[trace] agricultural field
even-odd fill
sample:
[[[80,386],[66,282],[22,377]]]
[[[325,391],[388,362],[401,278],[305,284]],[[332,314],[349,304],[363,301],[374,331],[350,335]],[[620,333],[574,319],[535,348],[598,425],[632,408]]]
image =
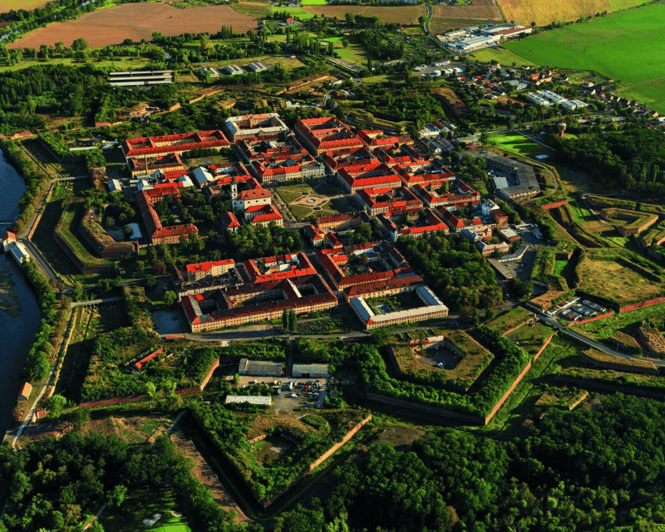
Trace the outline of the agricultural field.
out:
[[[323,5],[327,5],[327,0],[302,0],[301,3],[302,5],[307,6]]]
[[[283,13],[285,12],[289,14],[289,16],[296,18],[300,20],[307,20],[314,17],[314,13],[311,12],[302,7],[295,7],[284,6],[273,8],[273,12]]]
[[[587,23],[571,25],[563,28],[545,32],[533,37],[505,44],[505,48],[526,59],[542,65],[583,70],[593,70],[616,81],[620,88],[616,94],[626,97],[636,97],[660,112],[665,112],[665,86],[662,82],[663,75],[662,60],[665,55],[665,41],[660,37],[665,20],[665,5],[655,4],[643,8],[630,10],[595,19]],[[513,17],[506,13],[507,18],[519,21],[517,16]]]
[[[269,6],[264,2],[240,1],[233,4],[232,9],[238,13],[247,15],[258,19],[263,18],[271,14],[272,12]]]
[[[324,15],[330,18],[336,17],[344,21],[346,13],[359,14],[365,16],[377,16],[383,24],[392,22],[407,25],[417,25],[419,17],[427,13],[425,5],[411,6],[393,6],[389,7],[367,6],[338,6],[316,5],[312,5],[302,8],[312,15]],[[277,10],[283,10],[282,7]]]
[[[462,5],[452,6],[444,4],[436,5],[432,6],[432,23],[438,19],[455,21],[455,19],[472,20],[498,21],[502,20],[501,14],[495,4],[494,0],[474,0],[471,5]]]
[[[223,25],[232,25],[235,33],[243,33],[250,29],[255,29],[257,24],[255,17],[236,12],[231,7],[219,5],[214,6],[179,9],[164,3],[131,3],[86,14],[76,20],[52,24],[44,28],[40,28],[28,34],[17,42],[10,44],[9,48],[33,47],[38,49],[42,43],[53,47],[58,40],[70,47],[74,39],[84,38],[91,48],[101,47],[119,43],[128,38],[138,42],[142,39],[151,40],[153,32],[160,32],[165,35],[179,35],[183,33],[217,33]]]
[[[555,152],[517,133],[508,132],[491,135],[490,139],[500,148],[517,154],[526,157],[536,158],[534,156],[543,154],[553,156]]]
[[[43,7],[47,2],[43,0],[0,0],[0,13],[4,13],[8,12],[12,10],[17,10],[22,9],[28,11],[32,10],[39,7]]]

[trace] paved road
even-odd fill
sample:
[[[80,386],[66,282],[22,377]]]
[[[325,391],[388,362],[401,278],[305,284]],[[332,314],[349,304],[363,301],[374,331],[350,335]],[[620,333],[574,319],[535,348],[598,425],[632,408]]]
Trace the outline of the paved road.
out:
[[[579,341],[607,354],[626,359],[631,359],[644,360],[644,358],[627,355],[614,350],[591,339],[579,333],[568,327],[561,324],[556,320],[539,313],[539,318],[551,326]],[[648,359],[656,365],[656,366],[665,367],[665,360]]]
[[[53,269],[43,257],[38,249],[31,241],[26,238],[20,238],[19,241],[25,245],[29,252],[31,256],[36,262],[45,275],[52,279],[56,281],[60,280],[57,274]]]

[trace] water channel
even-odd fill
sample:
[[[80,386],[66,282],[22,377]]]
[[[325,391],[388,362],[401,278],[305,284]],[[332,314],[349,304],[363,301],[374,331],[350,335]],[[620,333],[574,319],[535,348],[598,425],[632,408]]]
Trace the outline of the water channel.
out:
[[[28,281],[12,258],[4,254],[0,254],[0,272],[6,272],[13,290],[19,298],[21,305],[21,314],[17,317],[12,317],[7,312],[0,310],[0,442],[9,425],[21,383],[19,377],[35,335],[39,328],[40,315],[36,297]],[[0,151],[0,236],[3,235],[20,213],[18,202],[26,190],[23,179],[7,161],[2,151]]]

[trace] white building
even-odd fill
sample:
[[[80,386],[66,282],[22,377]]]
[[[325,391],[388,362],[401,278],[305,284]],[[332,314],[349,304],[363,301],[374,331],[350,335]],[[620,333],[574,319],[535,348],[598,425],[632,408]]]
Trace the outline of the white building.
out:
[[[225,404],[250,404],[260,406],[266,406],[270,407],[272,405],[272,401],[270,396],[252,396],[232,395],[228,395],[225,400]]]
[[[224,70],[230,75],[238,75],[243,74],[246,72],[244,70],[236,65],[227,65]]]

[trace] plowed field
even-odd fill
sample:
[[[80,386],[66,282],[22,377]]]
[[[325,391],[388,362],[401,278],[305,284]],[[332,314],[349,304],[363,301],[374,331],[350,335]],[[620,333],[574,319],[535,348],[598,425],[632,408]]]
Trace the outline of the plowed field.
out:
[[[463,5],[459,6],[439,5],[432,6],[432,18],[430,22],[430,30],[434,33],[440,33],[448,29],[467,26],[469,22],[474,23],[482,21],[502,21],[501,15],[493,0],[472,0],[474,4],[469,6]]]
[[[359,14],[365,16],[378,16],[382,23],[389,23],[393,22],[407,25],[418,24],[418,18],[422,15],[427,15],[426,8],[424,5],[412,6],[393,6],[389,7],[367,6],[332,6],[310,5],[303,8],[304,10],[317,15],[324,15],[330,18],[335,17],[344,21],[346,13]]]
[[[219,32],[222,25],[231,25],[235,33],[243,33],[250,29],[256,28],[256,18],[239,13],[227,6],[216,6],[179,9],[164,3],[132,3],[112,8],[99,10],[85,15],[76,20],[52,24],[44,28],[37,29],[9,47],[28,47],[39,48],[41,44],[54,46],[57,41],[61,41],[69,47],[76,38],[84,38],[92,48],[121,43],[124,39],[141,40],[151,40],[153,32],[160,32],[165,35],[178,35],[185,33]]]

